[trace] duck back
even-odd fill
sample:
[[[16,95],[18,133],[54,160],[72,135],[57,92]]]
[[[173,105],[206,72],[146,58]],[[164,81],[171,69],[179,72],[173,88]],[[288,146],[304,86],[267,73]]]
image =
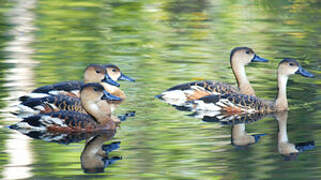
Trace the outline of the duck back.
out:
[[[275,111],[275,108],[273,103],[269,101],[265,101],[260,99],[255,96],[246,95],[242,94],[225,94],[221,95],[212,95],[201,98],[199,100],[191,101],[189,102],[189,106],[196,110],[196,111],[200,110],[201,111],[220,111],[231,114],[246,113],[267,113]]]
[[[53,112],[41,114],[36,115],[25,118],[20,122],[14,125],[10,126],[11,129],[17,129],[15,130],[24,129],[29,129],[33,131],[40,131],[57,132],[62,133],[85,132],[92,132],[97,130],[106,129],[110,129],[106,124],[106,126],[98,124],[96,120],[90,115],[72,111],[60,111],[56,112]]]
[[[191,82],[183,84],[178,85],[168,89],[161,94],[157,96],[156,97],[165,101],[170,104],[179,106],[184,104],[187,101],[200,99],[200,98],[211,95],[217,95],[234,93],[238,93],[240,91],[235,87],[227,84],[214,81],[194,81],[196,82]]]
[[[70,96],[62,95],[52,95],[41,98],[31,98],[25,101],[18,105],[17,104],[18,110],[16,113],[19,117],[28,117],[28,116],[40,113],[46,113],[60,111],[60,110],[73,111],[84,113],[86,114],[87,113],[84,109],[81,104],[81,100],[78,98]]]
[[[30,94],[20,97],[19,100],[23,102],[26,101],[31,98],[38,98],[45,97],[49,95],[65,95],[75,97],[79,97],[79,91],[82,85],[84,85],[85,84],[81,81],[66,81],[64,82],[60,82],[52,85],[48,85],[40,87],[32,91]]]

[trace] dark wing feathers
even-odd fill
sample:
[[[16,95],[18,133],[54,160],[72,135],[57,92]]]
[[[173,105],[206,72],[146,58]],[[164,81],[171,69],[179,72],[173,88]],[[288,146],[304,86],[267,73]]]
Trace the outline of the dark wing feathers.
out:
[[[97,124],[96,120],[94,119],[89,115],[77,112],[71,111],[57,111],[59,112],[54,112],[42,114],[45,115],[55,118],[63,119],[66,125],[68,125],[68,127],[82,129],[91,128],[95,128]]]
[[[199,99],[199,100],[204,102],[205,103],[217,103],[220,99],[221,98],[225,97],[227,95],[220,95],[222,96],[218,95],[208,95],[210,96],[206,96]]]
[[[60,82],[52,85],[48,85],[40,87],[32,91],[32,93],[49,93],[51,91],[56,90],[61,91],[65,91],[80,90],[81,86],[85,84],[84,83],[80,81],[66,81],[64,82]]]
[[[240,107],[241,108],[247,108],[255,109],[257,112],[268,111],[264,109],[266,109],[270,106],[268,105],[258,98],[257,97],[243,94],[223,94],[221,95],[211,95],[200,98],[199,100],[204,102],[205,103],[212,103],[216,104],[218,102],[222,99],[226,99],[233,104]]]
[[[51,104],[57,107],[59,109],[57,110],[62,110],[79,111],[84,112],[83,108],[82,107],[80,99],[75,97],[63,95],[52,95],[41,98],[31,98],[26,101],[21,103],[23,105],[33,108],[40,105],[44,105],[42,106],[48,105],[52,108],[50,105]]]
[[[238,92],[237,88],[234,87],[230,85],[218,82],[212,81],[194,81],[196,82],[191,82],[183,84],[178,85],[168,89],[166,91],[182,90],[182,91],[186,90],[191,89],[192,86],[198,86],[203,88],[208,91],[212,92],[225,93],[236,93]]]
[[[25,122],[32,126],[39,127],[42,125],[40,121],[39,120],[41,119],[41,115],[34,115],[36,116],[31,116],[23,119],[22,122]]]

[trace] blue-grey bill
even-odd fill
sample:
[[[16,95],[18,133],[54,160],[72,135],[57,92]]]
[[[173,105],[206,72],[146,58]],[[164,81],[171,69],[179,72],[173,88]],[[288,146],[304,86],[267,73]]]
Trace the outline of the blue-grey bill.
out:
[[[105,82],[111,85],[118,87],[120,86],[120,84],[110,78],[109,75],[106,74],[104,79],[102,80]]]
[[[251,61],[252,62],[268,62],[269,60],[262,58],[255,54],[255,55]]]
[[[118,80],[126,80],[131,82],[135,82],[135,79],[131,78],[132,77],[127,76],[122,73],[120,77],[119,76]]]
[[[105,90],[104,91],[103,90],[104,94],[102,97],[103,100],[114,101],[120,101],[123,99],[119,98],[121,97],[115,96],[111,94]]]
[[[296,74],[299,74],[305,77],[308,77],[311,78],[315,76],[311,73],[307,71],[303,68],[300,66],[299,67],[299,68],[296,72]]]

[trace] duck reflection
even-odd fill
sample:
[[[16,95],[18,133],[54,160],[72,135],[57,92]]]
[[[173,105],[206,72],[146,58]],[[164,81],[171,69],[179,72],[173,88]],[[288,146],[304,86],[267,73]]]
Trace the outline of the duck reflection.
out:
[[[239,123],[241,124],[232,125],[231,132],[231,144],[236,147],[247,147],[253,144],[255,144],[262,138],[260,137],[267,135],[265,134],[255,134],[249,135],[246,131],[245,123]]]
[[[109,157],[109,153],[119,148],[119,146],[120,142],[115,142],[108,144],[103,144],[106,142],[112,139],[112,138],[115,134],[115,132],[111,131],[111,132],[99,134],[93,137],[86,143],[85,147],[82,152],[80,157],[81,161],[81,166],[84,172],[87,173],[100,173],[104,172],[104,169],[115,162],[122,159],[121,157],[117,156]]]
[[[105,171],[103,170],[118,160],[121,160],[122,158],[118,156],[109,157],[109,153],[119,148],[120,142],[113,142],[109,144],[103,144],[112,139],[116,133],[116,130],[105,130],[103,131],[97,131],[89,133],[54,133],[46,131],[26,131],[22,133],[34,139],[42,140],[48,142],[67,145],[71,143],[76,143],[81,141],[86,140],[86,143],[80,157],[81,163],[81,167],[85,173],[101,173]]]
[[[232,114],[216,112],[206,112],[198,111],[188,116],[199,118],[206,122],[214,122],[219,123],[223,125],[231,125],[231,143],[234,147],[241,148],[245,148],[249,146],[257,143],[261,138],[261,137],[266,135],[267,134],[259,133],[250,133],[250,134],[246,132],[246,124],[256,122],[265,117],[269,115],[269,114],[256,113],[252,114]]]
[[[288,137],[287,131],[287,127],[288,111],[283,111],[285,112],[280,112],[275,114],[275,117],[278,122],[278,150],[281,155],[284,156],[285,160],[292,160],[296,159],[296,158],[300,152],[303,152],[307,150],[311,150],[315,147],[314,145],[314,141],[309,141],[301,143],[290,143]]]

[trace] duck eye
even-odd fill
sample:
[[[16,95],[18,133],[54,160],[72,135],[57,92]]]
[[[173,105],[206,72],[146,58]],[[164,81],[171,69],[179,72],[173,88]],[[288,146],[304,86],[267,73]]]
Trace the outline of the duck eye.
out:
[[[96,73],[99,74],[101,72],[98,70],[96,70]]]
[[[246,54],[250,54],[250,51],[248,50],[247,49]]]
[[[93,88],[95,92],[96,91],[97,93],[98,89],[97,88]]]
[[[289,63],[290,66],[294,66],[294,63]]]
[[[113,72],[116,72],[116,69],[112,69]]]

